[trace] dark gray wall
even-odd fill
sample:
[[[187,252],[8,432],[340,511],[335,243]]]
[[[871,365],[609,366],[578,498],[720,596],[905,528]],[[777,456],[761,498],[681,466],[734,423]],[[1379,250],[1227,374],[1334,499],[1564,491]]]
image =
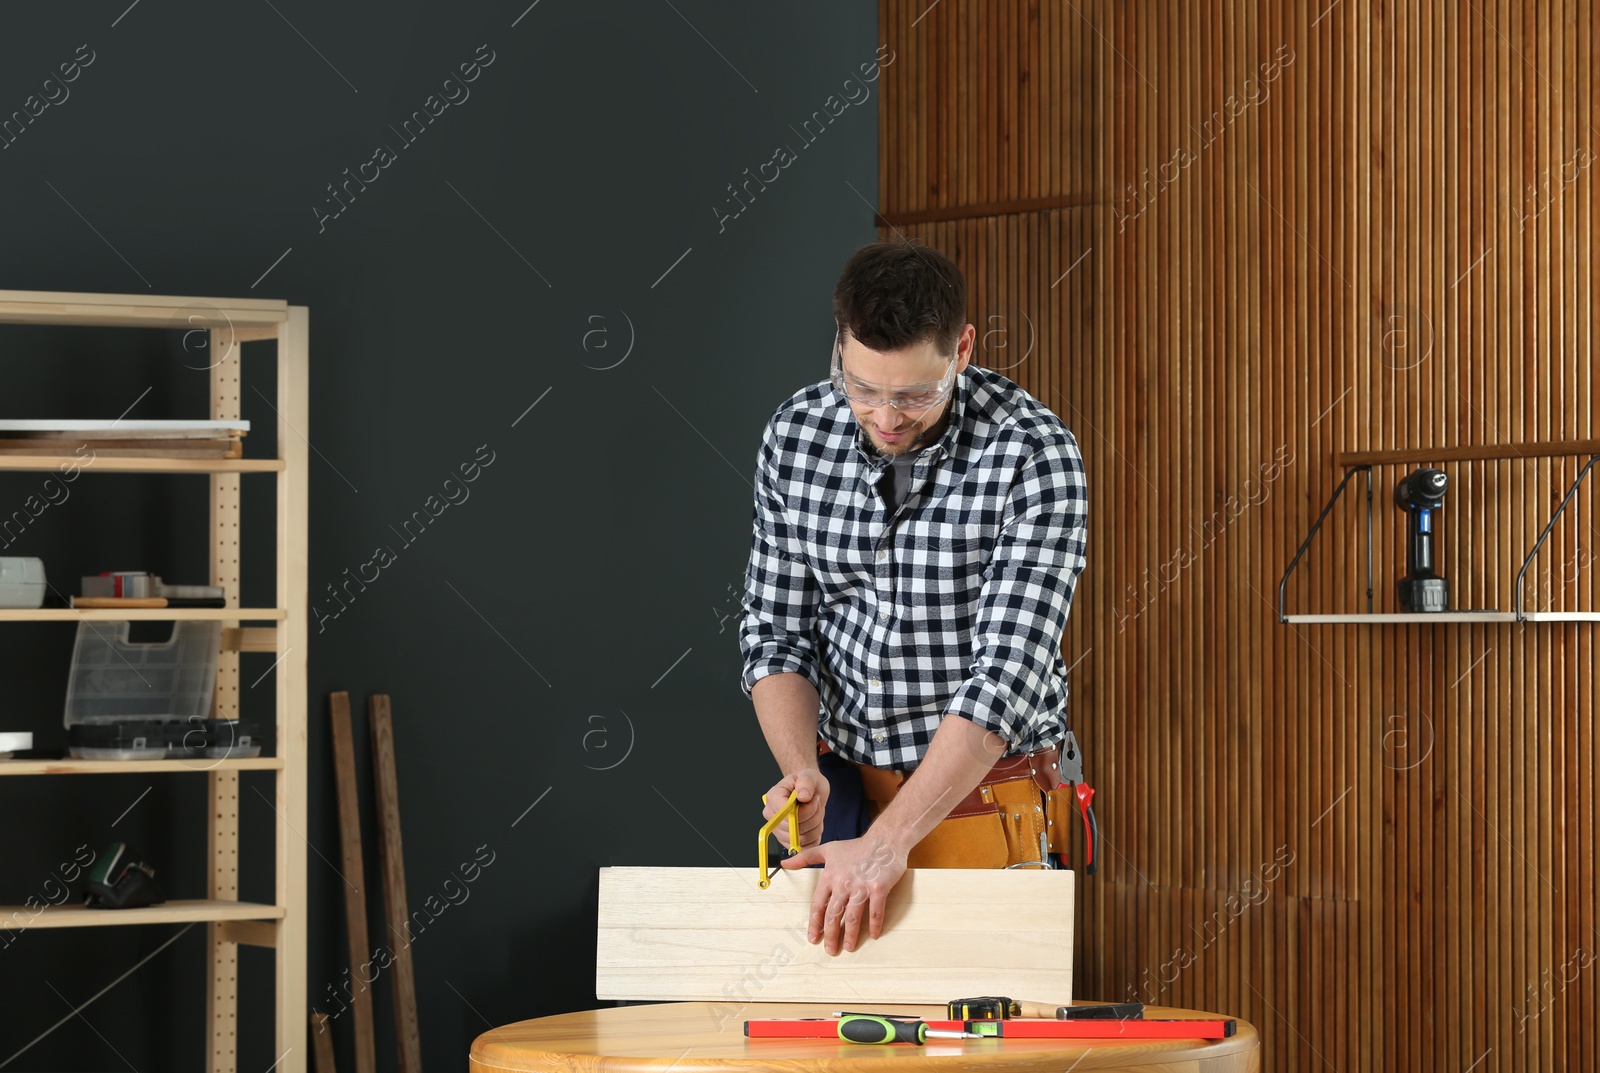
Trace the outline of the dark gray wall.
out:
[[[736,618],[751,521],[750,472],[764,419],[795,388],[824,377],[831,283],[850,251],[873,238],[878,83],[858,81],[877,53],[875,5],[846,1],[777,7],[709,0],[326,6],[292,0],[240,5],[120,1],[8,10],[0,45],[0,117],[48,94],[57,99],[0,153],[0,288],[279,297],[311,307],[311,592],[319,608],[337,610],[326,589],[386,544],[397,558],[343,610],[311,627],[310,995],[324,1009],[346,966],[325,694],[344,688],[360,702],[376,691],[394,696],[410,903],[439,894],[481,846],[494,861],[413,941],[427,1067],[464,1068],[468,1042],[491,1025],[592,1005],[596,869],[606,864],[748,865],[759,796],[774,772],[737,679]],[[179,930],[124,928],[22,933],[0,951],[0,1069],[200,1069],[203,929],[193,929],[9,1066],[4,1061]],[[203,895],[203,779],[131,776],[0,781],[0,903],[21,903],[78,844],[126,840],[157,865],[172,897]],[[167,333],[0,327],[0,416],[112,416],[175,417],[203,414],[207,387]],[[1,554],[39,554],[63,592],[86,571],[148,567],[179,581],[206,574],[204,480],[89,474]],[[7,688],[0,724],[61,745],[60,713],[73,626],[0,626]],[[268,956],[242,952],[241,1070],[272,1064]],[[270,776],[249,775],[242,790],[246,896],[270,899]],[[271,478],[246,478],[246,603],[270,603]],[[245,348],[250,454],[272,451],[272,347]],[[409,147],[392,131],[483,46],[494,59]],[[409,545],[394,531],[482,447],[493,463]],[[388,143],[397,158],[336,217],[319,221],[328,187]],[[796,158],[734,219],[727,187],[787,144]],[[808,146],[792,127],[849,93],[856,99]],[[40,486],[39,475],[0,474],[0,505],[8,514]],[[387,977],[378,979],[380,1057],[393,1060]],[[95,57],[66,87],[43,84],[85,44]],[[270,677],[245,695],[246,713],[270,714]],[[245,686],[270,669],[270,656],[244,657]]]

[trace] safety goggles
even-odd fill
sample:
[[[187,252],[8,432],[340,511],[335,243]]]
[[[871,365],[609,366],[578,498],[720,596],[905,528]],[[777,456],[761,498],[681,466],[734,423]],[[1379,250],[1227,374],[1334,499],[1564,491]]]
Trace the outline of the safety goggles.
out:
[[[952,390],[955,379],[958,356],[953,356],[946,374],[940,380],[911,385],[896,389],[890,394],[884,394],[883,389],[859,383],[849,383],[842,369],[840,345],[840,335],[836,332],[833,344],[830,380],[835,389],[851,403],[870,409],[890,406],[902,412],[916,412],[930,408],[940,403]]]

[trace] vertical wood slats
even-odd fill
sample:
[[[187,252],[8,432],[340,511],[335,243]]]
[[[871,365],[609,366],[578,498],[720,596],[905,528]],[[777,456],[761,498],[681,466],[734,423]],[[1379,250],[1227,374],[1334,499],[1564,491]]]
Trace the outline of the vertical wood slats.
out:
[[[1599,143],[1593,2],[1336,0],[1304,6],[1249,2],[882,0],[884,38],[898,52],[882,93],[882,237],[912,234],[949,252],[967,272],[982,364],[1005,372],[1063,416],[1083,446],[1091,489],[1090,552],[1064,646],[1105,839],[1101,874],[1081,886],[1077,979],[1083,994],[1224,1009],[1251,1019],[1264,1035],[1268,1069],[1595,1069],[1600,1000],[1596,898],[1595,625],[1281,626],[1272,611],[1277,577],[1335,485],[1337,451],[1594,438],[1592,207]],[[1583,461],[1559,459],[1443,463],[1453,480],[1440,529],[1455,606],[1508,608],[1519,563]],[[1529,578],[1530,599],[1549,609],[1600,608],[1600,484],[1590,484],[1555,530]],[[1292,609],[1365,609],[1365,484],[1359,477],[1289,589]],[[1393,610],[1405,543],[1392,492],[1406,466],[1373,471],[1375,604]],[[1281,46],[1293,57],[1269,83],[1258,72]],[[1260,500],[1229,521],[1225,505],[1254,487]],[[1282,452],[1291,461],[1269,482],[1259,469]]]

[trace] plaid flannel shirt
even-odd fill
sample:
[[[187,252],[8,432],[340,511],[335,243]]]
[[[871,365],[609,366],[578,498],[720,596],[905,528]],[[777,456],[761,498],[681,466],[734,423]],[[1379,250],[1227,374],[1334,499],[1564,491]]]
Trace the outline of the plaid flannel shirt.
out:
[[[752,548],[746,576],[740,632],[744,694],[766,674],[802,673],[820,692],[819,733],[836,753],[855,762],[902,771],[915,769],[945,714],[960,715],[1004,738],[1008,755],[1044,748],[1063,738],[1068,687],[1060,645],[1076,581],[1085,564],[1087,489],[1077,441],[1059,418],[1015,383],[995,372],[971,366],[955,379],[949,422],[940,439],[919,452],[904,503],[891,519],[878,488],[889,462],[868,447],[849,406],[827,381],[802,389],[779,407],[768,422],[758,454]]]

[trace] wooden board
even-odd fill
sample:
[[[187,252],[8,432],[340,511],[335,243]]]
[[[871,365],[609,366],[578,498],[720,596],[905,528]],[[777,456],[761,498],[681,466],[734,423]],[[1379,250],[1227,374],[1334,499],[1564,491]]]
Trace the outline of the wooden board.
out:
[[[250,920],[282,919],[286,913],[283,907],[256,903],[210,899],[177,899],[146,907],[112,910],[89,908],[80,903],[38,906],[18,905],[0,905],[0,929],[20,931],[43,928],[114,926],[185,923],[195,921]]]
[[[206,987],[206,1016],[210,1038],[206,1066],[208,1073],[237,1073],[239,945],[225,928],[226,921],[209,926],[209,968]],[[224,594],[224,607],[238,607],[241,581],[240,524],[242,505],[240,474],[218,473],[208,477],[210,570],[208,581]],[[240,780],[237,770],[218,770],[209,779],[210,801],[208,811],[209,898],[219,900],[239,898],[239,802]],[[214,418],[238,418],[240,407],[241,363],[222,359],[214,353],[210,371],[211,408]],[[222,650],[218,656],[213,685],[212,718],[237,719],[239,710],[240,660],[238,652]],[[147,444],[118,439],[135,453],[142,447],[175,441],[157,441],[144,434]],[[239,621],[225,619],[220,628],[239,628]],[[97,461],[99,452],[91,451],[87,458]],[[208,332],[208,348],[217,340]],[[274,923],[272,939],[275,945],[278,931]],[[84,453],[73,447],[75,457]]]
[[[234,459],[242,457],[242,442],[235,439],[196,439],[192,440],[128,439],[98,441],[64,439],[0,437],[0,453],[10,456],[57,457],[64,455],[72,455],[80,467],[88,468],[101,458],[115,457],[134,458]]]
[[[155,457],[142,453],[136,456],[110,456],[100,451],[90,463],[82,457],[56,453],[41,455],[10,453],[0,454],[0,470],[37,471],[57,470],[69,478],[77,476],[74,467],[83,470],[92,467],[95,472],[192,473],[234,473],[285,472],[286,464],[282,459],[183,457]]]
[[[837,1003],[944,1002],[960,996],[1001,994],[1059,1005],[1070,1004],[1075,875],[1071,871],[926,869],[909,871],[890,895],[884,934],[834,958],[806,941],[806,921],[819,870],[778,873],[767,890],[758,889],[755,869],[613,867],[600,869],[596,986],[597,999],[833,1002]]]
[[[388,695],[375,695],[369,698],[368,713],[371,736],[384,907],[387,932],[386,945],[393,954],[392,990],[397,1042],[397,1067],[401,1073],[421,1073],[421,1054],[403,860],[391,707]]]
[[[0,437],[13,438],[76,440],[145,441],[225,439],[244,435],[250,429],[250,421],[237,419],[209,420],[52,419],[24,419],[0,418]],[[229,369],[238,368],[235,362]]]
[[[308,553],[309,482],[306,478],[311,450],[303,431],[311,428],[309,400],[309,310],[303,306],[291,306],[277,333],[277,380],[275,441],[285,478],[274,481],[277,535],[275,602],[283,620],[276,632],[279,645],[272,672],[277,723],[276,750],[284,765],[275,776],[276,901],[290,910],[279,928],[274,984],[275,1053],[283,1057],[273,1073],[305,1073],[304,1012],[310,1008],[307,944],[309,840],[301,833],[309,831],[307,729],[309,624]],[[234,339],[247,338],[241,316],[229,314]],[[227,626],[255,617],[240,611]],[[222,465],[220,461],[187,461],[187,465]]]
[[[289,611],[284,608],[168,608],[156,609],[125,608],[109,609],[49,608],[21,609],[0,609],[0,621],[142,621],[197,620],[248,621],[287,620]]]
[[[366,974],[363,969],[371,960],[366,909],[366,886],[360,827],[360,799],[348,692],[338,691],[330,694],[330,726],[335,768],[348,951],[351,975],[360,985],[351,997],[353,1021],[355,1073],[375,1073],[375,1035],[371,993],[364,981]]]
[[[185,772],[208,773],[219,770],[275,770],[283,768],[283,761],[276,757],[234,758],[225,759],[189,758],[170,760],[96,760],[71,758],[61,759],[0,759],[0,775],[121,774],[163,772]]]
[[[1600,439],[1575,439],[1569,441],[1468,444],[1445,447],[1408,448],[1389,450],[1358,450],[1338,452],[1335,456],[1335,465],[1344,468],[1366,465],[1389,465],[1434,464],[1451,461],[1515,460],[1549,457],[1587,457],[1600,454]]]
[[[283,300],[0,290],[0,323],[63,324],[193,329],[195,315],[204,316],[205,323],[223,325],[236,340],[279,338],[281,360],[285,355],[284,342],[299,349],[290,356],[303,364],[305,350],[303,333],[304,307],[290,307]],[[298,312],[302,324],[291,331],[278,331]],[[286,402],[300,403],[279,395],[279,408]],[[299,1013],[295,1018],[297,1034],[302,1022]]]
[[[315,1073],[337,1073],[331,1035],[328,1028],[329,1019],[326,1014],[314,1011],[311,1015],[311,1031],[315,1064]]]

